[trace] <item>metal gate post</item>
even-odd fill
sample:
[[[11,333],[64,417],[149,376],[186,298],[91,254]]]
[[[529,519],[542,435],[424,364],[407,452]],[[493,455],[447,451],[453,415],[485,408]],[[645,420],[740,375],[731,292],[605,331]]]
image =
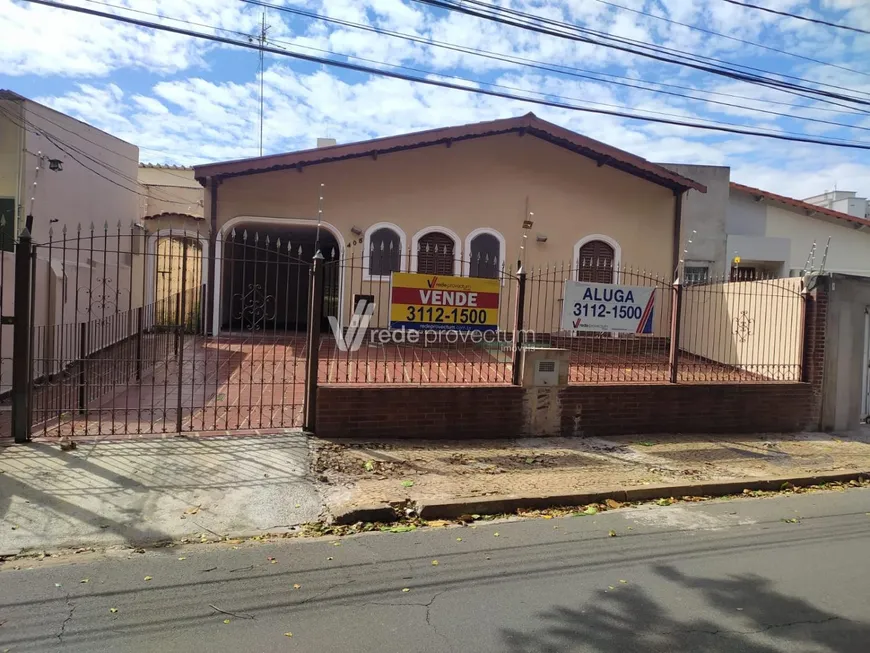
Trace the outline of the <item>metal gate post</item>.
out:
[[[314,256],[312,266],[310,270],[310,300],[308,313],[307,336],[306,350],[307,354],[304,399],[304,429],[310,432],[314,432],[316,427],[316,401],[318,376],[320,335],[324,292],[324,273],[325,261],[319,249]],[[344,310],[339,305],[338,311]]]
[[[180,296],[178,304],[179,311],[177,315],[179,324],[177,325],[176,348],[178,375],[177,381],[178,385],[176,423],[177,432],[182,432],[182,394],[184,387],[183,371],[184,359],[184,341],[186,326],[186,291],[188,256],[188,238],[182,239],[182,267]],[[195,374],[195,370],[192,370],[192,374]]]
[[[524,312],[526,292],[526,286],[527,274],[521,266],[517,273],[518,280],[515,321],[513,340],[514,349],[513,354],[512,385],[518,386],[522,384],[520,376],[520,366],[522,353],[524,322]]]
[[[30,390],[33,364],[31,311],[32,277],[34,254],[30,232],[25,228],[21,233],[16,247],[15,256],[14,305],[15,319],[13,337],[12,406],[12,420],[14,440],[17,444],[30,441],[32,418],[31,394]]]
[[[673,285],[671,320],[670,331],[669,366],[669,383],[677,383],[678,373],[679,349],[683,288],[681,281],[678,276]]]

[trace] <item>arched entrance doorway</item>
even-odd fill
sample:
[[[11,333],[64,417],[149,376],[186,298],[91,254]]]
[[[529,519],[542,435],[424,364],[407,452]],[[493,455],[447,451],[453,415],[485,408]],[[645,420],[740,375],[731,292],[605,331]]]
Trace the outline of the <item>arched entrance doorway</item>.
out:
[[[319,248],[326,260],[337,260],[340,255],[339,241],[331,230],[308,221],[293,222],[276,219],[252,219],[232,220],[221,232],[217,265],[219,294],[217,321],[220,329],[229,332],[273,332],[304,331],[307,327],[310,267],[315,253]],[[325,281],[323,316],[336,315],[339,307],[340,279],[328,274]],[[327,272],[338,267],[326,266]]]

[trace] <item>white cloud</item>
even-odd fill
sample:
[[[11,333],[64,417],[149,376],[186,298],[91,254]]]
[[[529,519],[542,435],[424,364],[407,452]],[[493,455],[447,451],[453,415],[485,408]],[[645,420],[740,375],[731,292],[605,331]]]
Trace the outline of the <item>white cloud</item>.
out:
[[[231,51],[222,46],[54,9],[0,0],[6,28],[0,47],[0,73],[12,76],[67,76],[82,82],[74,92],[56,93],[46,81],[40,100],[146,148],[143,157],[185,163],[253,156],[258,153],[258,84],[252,69],[248,80],[227,81],[224,71],[213,67],[215,51]],[[614,105],[615,110],[665,113],[693,120],[719,120],[743,125],[870,140],[867,134],[794,120],[803,116],[870,124],[869,118],[822,111],[825,105],[766,88],[710,76],[604,48],[520,30],[452,12],[433,12],[410,0],[284,0],[287,5],[338,18],[465,46],[584,70],[696,87],[755,99],[709,96],[738,106],[727,107],[536,70],[269,10],[267,18],[272,38],[298,46],[318,48],[390,64],[473,78],[566,98],[576,105]],[[651,159],[732,165],[742,181],[800,197],[825,189],[834,176],[870,194],[870,154],[702,132],[674,125],[657,125],[429,87],[395,80],[297,66],[294,61],[270,55],[265,80],[265,150],[272,152],[312,146],[316,137],[328,134],[345,141],[520,114],[533,109],[540,116]],[[511,7],[593,29],[749,65],[772,66],[795,75],[870,93],[870,77],[785,57],[591,0],[504,0]],[[614,0],[627,7],[860,69],[869,68],[870,39],[713,0]],[[129,8],[251,34],[259,30],[261,8],[233,0],[114,0]],[[812,16],[833,10],[838,21],[870,22],[869,3],[857,0],[821,0]],[[162,81],[129,87],[129,79],[144,72],[160,74]],[[765,5],[791,11],[807,10],[800,0],[778,0]],[[788,119],[757,113],[757,108],[792,114]],[[93,9],[114,11],[97,4],[73,0]],[[787,107],[776,102],[809,104],[806,108]],[[147,20],[161,20],[147,15],[129,14]],[[207,27],[185,25],[207,33]]]

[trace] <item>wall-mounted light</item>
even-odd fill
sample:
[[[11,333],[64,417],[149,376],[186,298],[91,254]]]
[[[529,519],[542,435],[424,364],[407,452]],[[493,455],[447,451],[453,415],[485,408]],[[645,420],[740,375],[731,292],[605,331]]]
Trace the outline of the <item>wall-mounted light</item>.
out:
[[[547,235],[539,233],[538,233],[536,237],[536,241],[540,243],[546,243],[548,239]]]
[[[534,222],[530,219],[525,219],[522,224],[522,229],[525,230],[530,230],[533,226]],[[532,215],[534,214],[529,214]]]
[[[354,225],[350,229],[353,234],[358,236],[362,235],[363,231],[362,229]]]
[[[62,171],[63,167],[63,162],[59,159],[49,159],[49,169],[53,171]]]

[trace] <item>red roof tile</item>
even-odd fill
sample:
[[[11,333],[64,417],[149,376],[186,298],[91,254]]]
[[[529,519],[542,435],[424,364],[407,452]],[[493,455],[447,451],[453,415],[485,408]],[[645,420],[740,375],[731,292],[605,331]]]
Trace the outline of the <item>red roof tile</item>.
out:
[[[730,188],[759,197],[763,197],[801,210],[812,217],[815,214],[821,215],[863,226],[870,226],[870,220],[858,217],[799,200],[760,189],[732,182],[731,181]]]
[[[666,187],[681,191],[693,189],[706,193],[706,186],[637,156],[540,119],[531,112],[523,116],[411,133],[359,142],[253,158],[194,166],[195,177],[201,181],[208,177],[232,177],[361,157],[429,146],[513,132],[530,134],[593,159],[601,165],[607,165]]]

